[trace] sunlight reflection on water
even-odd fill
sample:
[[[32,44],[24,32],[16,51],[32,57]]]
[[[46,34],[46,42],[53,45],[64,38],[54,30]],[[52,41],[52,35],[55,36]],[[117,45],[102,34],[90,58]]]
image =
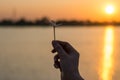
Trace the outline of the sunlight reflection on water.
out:
[[[111,27],[107,27],[105,31],[104,45],[103,55],[102,62],[101,78],[103,80],[112,80],[113,70],[114,66],[112,65],[114,65],[113,58],[114,44],[114,29]]]

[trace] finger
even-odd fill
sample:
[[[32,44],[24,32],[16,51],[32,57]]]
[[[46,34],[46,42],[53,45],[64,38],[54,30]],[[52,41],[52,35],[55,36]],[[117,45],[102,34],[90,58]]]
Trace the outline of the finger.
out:
[[[52,44],[55,50],[58,52],[59,56],[63,56],[64,55],[65,57],[66,53],[62,46],[56,41],[52,41]]]
[[[55,53],[57,51],[54,49],[50,52]]]
[[[54,62],[57,61],[59,61],[60,58],[58,54],[54,56]]]
[[[73,52],[77,52],[68,42],[58,41],[57,41],[62,47],[63,45],[63,47],[67,52],[72,53]]]
[[[54,66],[56,69],[60,69],[61,72],[62,70],[60,64],[59,60],[58,62],[57,60],[54,64]]]
[[[54,66],[56,69],[60,68],[60,63],[59,62],[55,62],[54,65]]]
[[[59,68],[61,72],[60,60],[59,62],[59,60],[60,58],[58,54],[54,56],[54,66],[55,68]]]
[[[54,67],[56,68],[60,68],[60,67],[59,64],[60,66],[59,59],[60,58],[58,54],[54,56]]]

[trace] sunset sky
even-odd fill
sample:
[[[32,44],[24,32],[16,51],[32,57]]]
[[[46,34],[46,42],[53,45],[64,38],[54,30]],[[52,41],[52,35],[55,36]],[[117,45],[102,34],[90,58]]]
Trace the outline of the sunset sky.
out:
[[[17,20],[18,19],[22,17],[23,17],[29,20],[34,20],[40,18],[44,16],[47,16],[53,19],[65,19],[70,20],[68,19],[85,20],[89,20],[87,19],[94,21],[106,21],[111,20],[120,21],[120,15],[119,17],[120,11],[120,6],[119,8],[120,2],[120,0],[0,0],[0,20],[6,18],[12,18],[13,20],[14,16]],[[114,9],[115,9],[113,14],[107,14],[105,11],[105,7],[108,5],[113,5]]]

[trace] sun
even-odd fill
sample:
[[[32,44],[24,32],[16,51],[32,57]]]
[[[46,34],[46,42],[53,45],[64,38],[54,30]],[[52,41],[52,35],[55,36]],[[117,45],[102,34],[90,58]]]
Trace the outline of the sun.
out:
[[[105,9],[105,12],[108,14],[113,14],[115,10],[114,6],[112,5],[107,5]]]

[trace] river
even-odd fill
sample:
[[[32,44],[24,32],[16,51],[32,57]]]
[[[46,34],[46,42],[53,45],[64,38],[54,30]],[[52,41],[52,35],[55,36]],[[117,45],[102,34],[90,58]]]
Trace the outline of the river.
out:
[[[28,28],[29,27],[23,28],[0,28],[0,80],[60,80],[60,75],[59,70],[54,69],[53,64],[53,58],[54,54],[50,53],[52,49],[51,42],[53,39],[53,29],[50,27],[46,28],[40,27],[34,27],[35,26]],[[119,37],[120,31],[120,27],[109,26],[105,27],[76,27],[72,26],[74,27],[62,27],[56,28],[56,36],[57,40],[66,41],[68,42],[80,52],[80,58],[79,69],[80,73],[84,78],[86,80],[119,80],[120,70],[120,35]]]

